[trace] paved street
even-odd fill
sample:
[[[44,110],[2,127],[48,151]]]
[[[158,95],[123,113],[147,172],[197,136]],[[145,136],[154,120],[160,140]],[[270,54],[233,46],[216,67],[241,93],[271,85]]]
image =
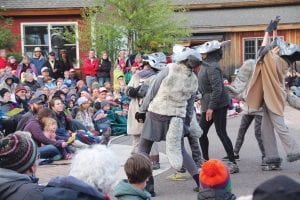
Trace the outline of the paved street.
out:
[[[254,136],[253,123],[250,127],[245,139],[245,142],[241,150],[240,155],[241,160],[238,162],[240,169],[240,173],[232,175],[233,191],[237,196],[251,194],[255,187],[262,182],[272,177],[280,174],[289,176],[299,181],[300,183],[300,161],[292,163],[288,163],[284,160],[281,171],[269,172],[262,172],[260,167],[261,161],[261,155],[256,141]],[[163,161],[164,165],[163,168],[168,170],[157,172],[159,174],[155,176],[157,197],[153,198],[156,200],[180,200],[184,199],[188,200],[197,199],[197,194],[191,190],[195,185],[191,177],[189,175],[187,181],[180,181],[174,182],[166,180],[166,177],[173,173],[174,169],[168,169],[168,165],[163,156]],[[46,183],[52,175],[66,175],[68,171],[68,161],[59,161],[60,165],[52,166],[40,166],[38,175],[41,179],[41,183]],[[286,115],[286,122],[295,138],[300,142],[300,125],[299,123],[300,111],[287,106],[285,111]],[[225,155],[225,151],[215,132],[214,128],[213,126],[209,134],[210,142],[210,158],[221,158]],[[241,117],[229,118],[228,122],[227,131],[234,144]],[[130,144],[130,140],[126,137],[119,141],[125,145]],[[285,159],[285,154],[283,151],[281,143],[277,142],[279,147],[281,156]],[[161,152],[164,152],[165,143],[160,143]],[[129,151],[123,150],[124,154],[128,154]]]

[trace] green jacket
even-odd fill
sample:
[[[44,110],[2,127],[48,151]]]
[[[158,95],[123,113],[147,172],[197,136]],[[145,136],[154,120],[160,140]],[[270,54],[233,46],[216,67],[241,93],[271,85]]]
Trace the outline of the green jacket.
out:
[[[121,180],[117,185],[114,190],[113,195],[115,197],[119,200],[151,200],[151,194],[145,190],[141,190],[133,187],[132,185],[127,182],[127,180]]]

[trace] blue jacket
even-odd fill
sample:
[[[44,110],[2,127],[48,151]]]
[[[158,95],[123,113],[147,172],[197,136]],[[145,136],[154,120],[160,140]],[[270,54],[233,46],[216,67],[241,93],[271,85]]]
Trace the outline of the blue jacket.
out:
[[[134,187],[125,180],[121,180],[117,185],[114,190],[113,195],[115,197],[119,200],[150,200],[151,198],[151,194],[145,190],[142,190]]]
[[[54,200],[52,199],[59,200],[105,200],[106,198],[105,194],[99,190],[98,190],[90,185],[72,176],[67,176],[65,177],[59,176],[51,179],[43,191],[44,200]]]
[[[36,66],[38,73],[38,75],[41,75],[41,69],[46,61],[47,61],[44,57],[40,57],[40,58],[33,57],[31,60],[31,64],[32,63]]]

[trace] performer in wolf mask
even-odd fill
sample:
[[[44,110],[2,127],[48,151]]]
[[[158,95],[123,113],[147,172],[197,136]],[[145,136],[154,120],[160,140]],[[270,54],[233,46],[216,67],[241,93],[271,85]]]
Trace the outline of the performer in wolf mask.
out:
[[[279,38],[275,38],[277,34],[276,29],[279,21],[279,17],[276,17],[276,19],[271,21],[265,32],[263,41],[259,56],[250,86],[246,102],[251,107],[255,109],[263,108],[262,131],[262,137],[266,155],[265,161],[267,165],[262,167],[262,169],[267,171],[280,169],[281,162],[282,160],[279,155],[276,142],[275,131],[278,135],[286,152],[288,161],[292,162],[300,159],[300,146],[292,136],[289,131],[289,130],[284,121],[285,87],[285,83],[284,79],[289,66],[294,62],[300,59],[300,47],[297,45],[288,43]],[[269,35],[272,31],[274,40],[270,45],[268,45]]]

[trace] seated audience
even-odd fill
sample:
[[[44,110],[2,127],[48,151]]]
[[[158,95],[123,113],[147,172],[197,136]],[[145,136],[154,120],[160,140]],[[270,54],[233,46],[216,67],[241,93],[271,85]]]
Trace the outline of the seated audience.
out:
[[[148,179],[152,174],[151,163],[149,159],[143,155],[139,154],[134,154],[127,160],[124,166],[124,169],[128,180],[121,180],[115,188],[113,194],[118,200],[150,200],[151,198],[151,194],[145,190],[146,183]]]

